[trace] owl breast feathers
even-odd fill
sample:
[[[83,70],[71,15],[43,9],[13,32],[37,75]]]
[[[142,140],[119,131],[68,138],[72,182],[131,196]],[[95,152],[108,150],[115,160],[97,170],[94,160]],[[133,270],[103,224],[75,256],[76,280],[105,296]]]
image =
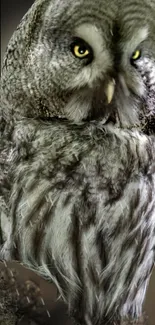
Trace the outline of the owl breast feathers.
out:
[[[2,76],[1,135],[2,134],[0,165],[1,238],[0,258],[15,259],[23,262],[56,284],[62,298],[68,305],[68,310],[78,324],[97,325],[130,317],[134,318],[141,315],[146,290],[155,259],[155,0],[108,0],[82,0],[78,1],[36,0],[24,17],[10,40],[3,63]]]

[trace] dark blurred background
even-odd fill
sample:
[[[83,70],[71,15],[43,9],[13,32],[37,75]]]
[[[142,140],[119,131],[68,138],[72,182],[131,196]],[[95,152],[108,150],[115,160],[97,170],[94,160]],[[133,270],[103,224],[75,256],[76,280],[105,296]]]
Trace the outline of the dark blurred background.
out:
[[[23,16],[34,1],[32,0],[1,0],[1,57],[2,59],[7,45],[13,33],[20,21]],[[150,285],[147,296],[146,303],[146,308],[147,312],[150,316],[149,325],[154,325],[155,323],[155,272],[154,272]]]
[[[28,9],[32,4],[35,1],[31,0],[1,0],[1,58],[3,58],[4,53],[9,40],[11,37],[13,32],[19,23],[21,19]]]

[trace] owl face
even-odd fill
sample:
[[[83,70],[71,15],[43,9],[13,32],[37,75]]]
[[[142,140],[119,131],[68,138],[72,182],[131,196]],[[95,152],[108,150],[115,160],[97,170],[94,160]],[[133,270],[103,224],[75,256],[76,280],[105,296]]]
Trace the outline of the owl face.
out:
[[[132,17],[131,21],[127,19],[131,11],[123,12],[115,1],[108,1],[108,5],[103,1],[98,1],[98,6],[90,1],[81,1],[74,5],[69,0],[64,3],[58,1],[50,3],[44,15],[43,25],[38,42],[35,45],[28,58],[34,78],[38,83],[37,87],[40,87],[45,96],[44,105],[48,107],[49,115],[53,113],[53,109],[58,112],[59,116],[65,117],[76,122],[87,119],[93,119],[98,117],[107,118],[111,115],[113,111],[117,112],[117,117],[122,125],[130,125],[138,122],[139,114],[137,107],[144,101],[146,94],[146,89],[144,81],[138,69],[139,64],[154,51],[148,23],[141,20],[141,24],[137,24],[137,16]]]
[[[63,117],[76,122],[89,119],[103,118],[107,119],[111,116],[115,115],[115,119],[123,125],[128,126],[138,123],[139,117],[139,108],[145,102],[147,95],[146,85],[142,75],[145,59],[155,57],[155,44],[154,40],[155,36],[155,25],[153,15],[154,2],[148,1],[145,10],[140,7],[147,2],[138,0],[136,5],[133,9],[133,2],[129,0],[128,3],[114,0],[107,1],[99,0],[95,3],[91,0],[74,2],[70,0],[65,1],[55,0],[51,1],[45,1],[46,6],[41,9],[42,14],[39,21],[41,29],[35,21],[34,28],[34,32],[35,36],[29,45],[24,62],[24,69],[18,69],[18,90],[20,76],[22,90],[25,94],[26,101],[33,107],[38,107],[37,115],[44,116],[56,116]],[[29,114],[34,110],[29,109]],[[13,92],[18,94],[17,90]]]

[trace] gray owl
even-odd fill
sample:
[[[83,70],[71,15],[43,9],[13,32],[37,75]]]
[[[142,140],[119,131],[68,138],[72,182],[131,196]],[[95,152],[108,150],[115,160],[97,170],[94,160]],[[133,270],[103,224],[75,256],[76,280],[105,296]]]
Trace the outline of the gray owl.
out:
[[[78,325],[100,325],[129,317],[134,318],[141,315],[145,293],[155,260],[155,76],[155,1],[149,0],[122,1],[112,0],[78,0],[36,0],[21,22],[9,43],[3,63],[2,76],[2,108],[0,129],[2,133],[0,167],[1,221],[1,258],[20,260],[46,278],[55,283],[63,300],[68,303],[68,311]]]

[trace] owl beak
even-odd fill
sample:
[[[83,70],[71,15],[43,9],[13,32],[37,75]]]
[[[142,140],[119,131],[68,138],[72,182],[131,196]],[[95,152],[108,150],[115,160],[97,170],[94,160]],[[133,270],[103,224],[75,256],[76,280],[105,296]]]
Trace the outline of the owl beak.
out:
[[[114,95],[115,89],[115,81],[116,80],[112,79],[107,86],[105,92],[107,99],[108,104],[110,104],[112,101]]]

